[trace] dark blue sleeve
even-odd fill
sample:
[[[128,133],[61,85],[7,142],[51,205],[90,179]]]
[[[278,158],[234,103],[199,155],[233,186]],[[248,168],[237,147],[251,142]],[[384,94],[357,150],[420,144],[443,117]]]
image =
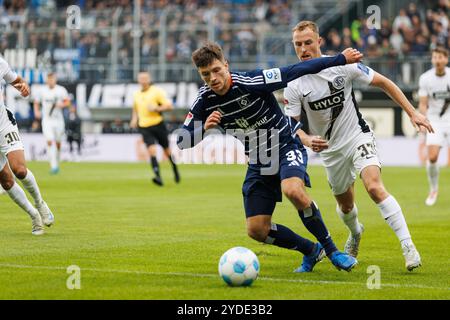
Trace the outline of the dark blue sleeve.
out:
[[[202,140],[205,132],[204,127],[204,123],[206,120],[206,116],[203,107],[203,98],[199,95],[187,115],[182,128],[176,130],[175,134],[177,135],[177,144],[180,149],[192,148]]]
[[[243,83],[242,79],[240,83],[246,86],[249,90],[268,93],[286,87],[289,82],[304,75],[317,73],[327,68],[346,64],[346,60],[344,55],[340,53],[336,56],[315,58],[310,60],[279,68],[260,70],[256,70],[251,72],[247,72],[246,76],[251,77],[252,82]]]

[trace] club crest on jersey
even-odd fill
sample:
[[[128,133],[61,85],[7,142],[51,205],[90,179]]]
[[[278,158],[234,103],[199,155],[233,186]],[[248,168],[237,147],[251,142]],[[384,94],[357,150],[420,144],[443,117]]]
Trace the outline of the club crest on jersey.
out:
[[[275,68],[271,69],[267,69],[262,71],[264,76],[265,82],[266,84],[280,82],[282,81],[281,73],[279,68]]]
[[[338,76],[334,78],[332,82],[333,87],[337,90],[344,88],[345,84],[345,78],[342,76]]]
[[[247,98],[243,98],[239,100],[238,99],[238,103],[241,108],[245,108],[247,105],[248,107],[249,101]]]
[[[331,108],[338,106],[342,106],[345,100],[344,93],[343,89],[340,91],[335,93],[322,99],[314,101],[309,102],[309,105],[312,110],[317,111],[323,110]]]

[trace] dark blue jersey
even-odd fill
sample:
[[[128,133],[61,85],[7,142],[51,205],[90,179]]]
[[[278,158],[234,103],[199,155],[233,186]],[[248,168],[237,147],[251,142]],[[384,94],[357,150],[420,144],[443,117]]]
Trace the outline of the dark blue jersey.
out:
[[[307,74],[317,73],[326,68],[346,64],[346,58],[340,54],[336,56],[318,58],[284,67],[263,70],[261,69],[243,73],[231,72],[231,87],[225,95],[218,95],[206,85],[202,86],[199,90],[198,96],[193,104],[184,124],[184,128],[190,133],[190,140],[183,136],[178,136],[178,146],[182,149],[192,147],[201,140],[196,137],[203,137],[204,132],[203,125],[210,114],[216,110],[223,114],[219,126],[225,132],[233,135],[244,143],[246,155],[252,154],[252,152],[269,154],[275,148],[281,149],[288,144],[294,141],[289,121],[280,108],[273,92],[287,86],[288,82]],[[273,139],[275,130],[278,134],[278,139]]]

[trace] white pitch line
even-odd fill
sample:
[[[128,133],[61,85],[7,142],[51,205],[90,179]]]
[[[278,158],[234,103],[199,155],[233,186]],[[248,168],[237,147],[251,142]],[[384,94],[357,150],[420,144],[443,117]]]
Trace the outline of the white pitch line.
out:
[[[122,273],[143,275],[174,276],[182,276],[202,278],[216,278],[219,277],[215,274],[187,273],[185,272],[156,272],[133,270],[104,269],[88,268],[80,268],[80,270],[85,271],[111,273]],[[318,284],[343,285],[351,285],[366,286],[366,283],[359,282],[337,281],[316,280],[296,279],[289,279],[265,277],[260,277],[257,279],[261,281],[284,282],[295,283]],[[0,264],[0,268],[32,269],[57,270],[67,270],[67,267],[51,266],[36,266],[28,265],[6,264]],[[410,288],[442,290],[450,290],[450,287],[437,287],[412,284],[404,284],[382,283],[380,287],[406,288]]]

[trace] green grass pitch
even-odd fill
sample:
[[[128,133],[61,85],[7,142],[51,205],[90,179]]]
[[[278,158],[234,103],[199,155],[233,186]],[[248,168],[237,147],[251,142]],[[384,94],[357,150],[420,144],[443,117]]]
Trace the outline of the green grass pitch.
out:
[[[242,165],[181,165],[182,182],[179,186],[174,183],[169,165],[163,163],[161,167],[166,184],[162,189],[152,185],[149,165],[141,164],[64,163],[58,176],[49,176],[47,163],[34,162],[29,164],[37,179],[46,200],[56,216],[56,223],[41,237],[32,236],[30,219],[6,195],[0,196],[0,299],[450,299],[450,169],[442,168],[440,180],[440,197],[435,207],[429,208],[424,205],[428,187],[424,168],[383,168],[383,178],[388,191],[396,197],[403,209],[414,241],[422,257],[423,266],[412,272],[406,271],[399,242],[363,189],[359,180],[355,186],[361,221],[366,229],[362,240],[358,267],[349,273],[335,269],[327,259],[317,265],[312,274],[295,274],[291,271],[301,263],[300,253],[258,243],[247,236],[242,202],[241,187],[246,168]],[[223,252],[234,246],[245,246],[257,253],[261,266],[260,276],[250,288],[230,288],[218,277],[217,268],[219,259]],[[324,169],[320,167],[309,167],[313,188],[309,192],[320,206],[323,217],[337,245],[342,249],[348,232],[335,213],[335,203],[326,181]],[[302,235],[312,239],[302,224],[291,204],[285,200],[277,206],[273,221],[286,225]],[[66,285],[68,279],[67,266],[79,265],[81,273],[81,289],[69,290]],[[371,274],[366,271],[370,265],[379,266],[381,273],[381,289],[368,289],[367,282]]]

